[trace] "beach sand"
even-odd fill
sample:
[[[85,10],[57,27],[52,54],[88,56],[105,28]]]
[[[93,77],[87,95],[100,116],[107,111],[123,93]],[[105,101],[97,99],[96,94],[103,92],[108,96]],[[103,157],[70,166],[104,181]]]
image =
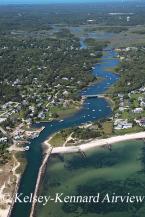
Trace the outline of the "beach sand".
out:
[[[53,148],[52,153],[52,154],[57,153],[72,153],[80,151],[85,151],[90,149],[93,148],[97,147],[116,143],[124,141],[139,139],[144,139],[145,137],[145,131],[143,132],[135,133],[131,134],[127,134],[119,136],[113,136],[109,138],[103,139],[96,139],[87,143],[82,144],[78,146],[63,147],[59,147]]]

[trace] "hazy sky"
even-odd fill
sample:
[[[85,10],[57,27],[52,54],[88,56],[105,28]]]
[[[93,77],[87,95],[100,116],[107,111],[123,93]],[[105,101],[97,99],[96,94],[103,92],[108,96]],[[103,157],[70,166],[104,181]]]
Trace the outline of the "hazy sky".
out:
[[[39,4],[37,3],[73,3],[71,2],[76,3],[82,2],[80,3],[93,2],[102,2],[106,1],[107,2],[112,0],[109,0],[0,0],[0,4],[18,4],[16,3],[21,4],[25,4],[23,3],[28,4],[28,3],[30,4],[35,3]],[[121,1],[119,2],[124,1],[128,1],[126,0],[113,0],[114,1]]]

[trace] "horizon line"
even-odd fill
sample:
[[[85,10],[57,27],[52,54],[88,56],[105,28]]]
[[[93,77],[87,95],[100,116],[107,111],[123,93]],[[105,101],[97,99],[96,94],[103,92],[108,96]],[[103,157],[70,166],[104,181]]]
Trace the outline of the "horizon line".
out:
[[[75,4],[73,5],[78,4],[83,4],[81,5],[88,4],[95,4],[108,3],[112,3],[110,2],[117,3],[125,3],[138,2],[139,4],[139,1],[137,0],[120,0],[122,1],[118,0],[108,0],[106,3],[106,0],[100,0],[97,2],[93,0],[92,1],[84,2],[79,1],[81,2],[34,2],[20,3],[22,2],[16,3],[18,2],[14,3],[0,3],[0,6],[10,6],[25,5],[64,5]],[[140,0],[140,3],[142,2],[142,4],[144,0]]]

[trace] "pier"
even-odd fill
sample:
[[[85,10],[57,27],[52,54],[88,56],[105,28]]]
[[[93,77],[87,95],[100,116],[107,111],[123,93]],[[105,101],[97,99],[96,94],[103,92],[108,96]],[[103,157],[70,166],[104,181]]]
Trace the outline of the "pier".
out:
[[[81,154],[82,158],[87,158],[87,157],[84,151],[83,151],[79,148],[78,147],[78,152]]]
[[[50,146],[48,149],[43,161],[43,162],[39,170],[38,176],[37,180],[34,194],[34,198],[36,197],[39,189],[40,184],[42,177],[43,173],[44,175],[45,167],[46,169],[48,159],[51,154],[53,147]],[[36,201],[34,200],[32,204],[31,213],[30,212],[30,217],[34,217],[34,216]]]

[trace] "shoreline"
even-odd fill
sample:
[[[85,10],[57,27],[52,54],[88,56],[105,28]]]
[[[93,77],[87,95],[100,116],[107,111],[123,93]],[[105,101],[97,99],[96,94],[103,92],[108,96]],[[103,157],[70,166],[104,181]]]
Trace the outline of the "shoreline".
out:
[[[27,142],[26,141],[22,141],[22,146],[17,146],[18,142],[16,144],[16,142],[8,148],[8,151],[11,153],[15,163],[14,162],[14,167],[12,168],[12,172],[13,174],[16,178],[16,182],[12,193],[12,197],[11,200],[6,200],[7,206],[5,209],[1,209],[0,207],[0,217],[10,217],[11,215],[11,213],[15,203],[13,195],[15,195],[18,191],[22,175],[24,174],[22,173],[18,173],[16,172],[19,167],[21,166],[21,162],[17,159],[15,155],[20,152],[24,152],[25,150],[23,144],[24,146]],[[42,127],[38,129],[31,129],[31,127],[29,131],[26,131],[26,134],[27,138],[31,138],[33,139],[39,135],[43,130],[46,127]],[[3,195],[3,193],[1,190],[1,195]]]
[[[61,154],[69,153],[73,153],[82,151],[86,151],[93,148],[100,147],[106,145],[110,145],[115,143],[119,143],[120,142],[133,140],[140,139],[145,139],[145,131],[143,131],[143,132],[127,134],[118,136],[114,136],[104,139],[97,139],[91,141],[91,142],[80,144],[82,145],[75,146],[59,147],[53,148],[51,154],[58,154],[63,153]]]
[[[145,131],[143,131],[143,132],[127,134],[118,136],[114,136],[104,139],[95,139],[87,143],[84,143],[80,145],[76,146],[66,146],[68,147],[63,146],[54,148],[51,146],[49,142],[53,136],[49,137],[50,138],[43,143],[43,147],[45,148],[45,153],[46,155],[39,170],[35,191],[34,195],[38,195],[37,194],[39,190],[40,182],[42,177],[42,173],[44,173],[48,159],[49,158],[51,154],[68,154],[86,151],[97,147],[101,147],[103,146],[110,145],[121,142],[125,141],[129,141],[139,139],[145,139]],[[33,202],[31,210],[30,217],[34,217],[36,204],[37,203]]]
[[[53,153],[54,153],[53,150],[54,149],[56,150],[56,148],[51,147],[53,146],[50,146],[49,142],[50,138],[43,143],[45,146],[45,155],[43,159],[42,158],[41,166],[39,168],[38,175],[36,181],[34,193],[34,196],[38,194],[39,189],[41,180],[45,171],[48,159],[52,152]],[[33,202],[31,208],[29,217],[33,217],[35,214],[35,210],[36,204],[37,203]],[[77,149],[76,147],[78,146],[75,146],[73,151],[71,152],[81,151],[80,147],[79,145]],[[59,148],[63,148],[70,149],[70,148],[72,149],[73,147],[57,147]],[[62,152],[66,153],[71,153],[70,150],[68,151],[63,152],[65,151],[61,152],[64,153]],[[81,105],[83,104],[83,100],[81,100]],[[45,121],[43,122],[47,122],[49,121]],[[104,95],[103,98],[105,98]],[[79,107],[78,109],[80,109]]]
[[[15,164],[12,170],[13,174],[16,178],[16,184],[14,188],[12,193],[10,194],[15,195],[17,193],[19,186],[22,174],[16,172],[20,165],[20,163],[16,157],[14,152],[13,157],[13,158],[15,162]],[[7,208],[5,209],[0,209],[0,217],[9,217],[11,216],[11,212],[13,208],[15,201],[14,202],[14,198],[13,195],[11,200],[9,200],[9,199],[4,202],[7,203]],[[1,195],[2,197],[3,193],[1,190]],[[5,188],[5,183],[4,186]]]

